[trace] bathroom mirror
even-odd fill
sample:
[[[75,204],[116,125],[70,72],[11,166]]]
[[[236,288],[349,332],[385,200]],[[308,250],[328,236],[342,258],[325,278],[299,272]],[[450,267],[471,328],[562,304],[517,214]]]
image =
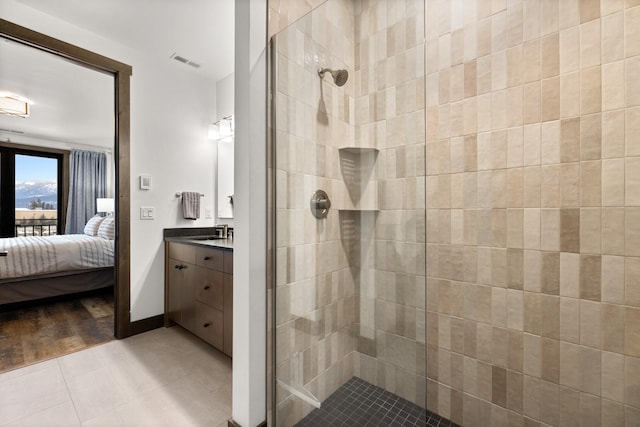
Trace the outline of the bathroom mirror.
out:
[[[217,214],[218,218],[233,218],[234,173],[234,140],[232,136],[218,141],[217,176]]]

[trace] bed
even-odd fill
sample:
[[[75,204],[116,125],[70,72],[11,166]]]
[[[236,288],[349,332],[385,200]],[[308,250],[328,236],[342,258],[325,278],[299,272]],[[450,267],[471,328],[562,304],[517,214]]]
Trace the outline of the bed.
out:
[[[114,240],[86,234],[75,234],[71,235],[37,236],[6,238],[0,239],[0,253],[6,252],[5,256],[0,256],[0,305],[92,290],[112,286],[114,282]]]

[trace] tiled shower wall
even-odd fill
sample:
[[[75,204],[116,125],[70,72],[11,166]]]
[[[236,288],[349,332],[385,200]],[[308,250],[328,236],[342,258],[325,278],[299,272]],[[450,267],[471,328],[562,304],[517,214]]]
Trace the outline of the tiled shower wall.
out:
[[[375,232],[370,236],[363,232],[361,247],[370,249],[361,252],[366,268],[357,288],[358,315],[356,366],[356,375],[423,407],[426,399],[425,258],[425,109],[424,0],[393,1],[379,0],[356,0],[356,53],[355,62],[356,106],[355,110],[356,124],[355,145],[378,148],[374,180],[377,185],[377,213],[361,212],[359,222],[375,221]]]
[[[276,36],[277,63],[275,143],[276,215],[276,379],[299,391],[308,390],[321,402],[353,375],[355,342],[352,332],[355,316],[355,280],[342,243],[338,209],[348,202],[346,187],[340,171],[338,149],[347,145],[354,139],[353,110],[353,78],[342,88],[335,87],[328,72],[323,82],[318,75],[319,67],[344,68],[354,74],[354,18],[353,3],[349,0],[329,0],[317,9],[290,25]],[[293,425],[314,408],[279,386],[276,392],[277,403],[276,410],[278,425]],[[333,202],[327,219],[317,220],[309,210],[309,198],[316,189],[325,189]]]
[[[632,0],[427,0],[426,16],[427,192],[427,320],[428,408],[465,426],[534,425],[571,426],[640,426],[640,55],[640,1]]]

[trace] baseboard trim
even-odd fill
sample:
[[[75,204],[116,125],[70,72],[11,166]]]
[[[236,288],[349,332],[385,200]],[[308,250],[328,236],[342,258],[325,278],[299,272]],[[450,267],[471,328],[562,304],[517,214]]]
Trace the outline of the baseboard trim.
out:
[[[130,336],[150,331],[164,326],[164,315],[160,314],[152,317],[132,322],[131,321],[130,328]]]
[[[240,424],[236,423],[233,419],[229,419],[228,422],[228,427],[242,427]],[[266,419],[256,427],[266,427],[267,425]]]

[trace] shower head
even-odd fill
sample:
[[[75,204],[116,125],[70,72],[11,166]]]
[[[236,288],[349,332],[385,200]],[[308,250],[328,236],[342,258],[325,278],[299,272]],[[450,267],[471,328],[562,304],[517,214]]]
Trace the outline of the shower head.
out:
[[[327,68],[323,68],[318,71],[320,78],[323,78],[325,73],[328,72],[331,74],[335,84],[339,87],[343,86],[347,82],[348,78],[348,71],[343,69],[338,70],[334,70]]]

